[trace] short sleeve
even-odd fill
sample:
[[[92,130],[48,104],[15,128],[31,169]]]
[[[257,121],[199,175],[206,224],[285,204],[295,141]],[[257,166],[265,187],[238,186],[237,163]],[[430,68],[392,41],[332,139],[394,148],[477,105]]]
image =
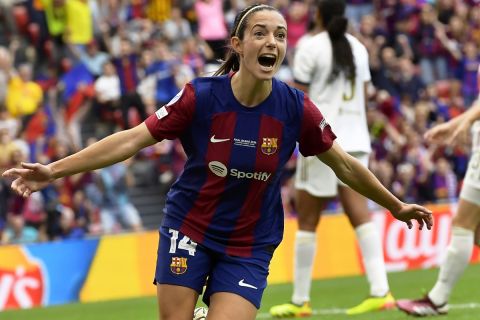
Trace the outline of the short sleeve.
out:
[[[300,136],[298,140],[299,144],[299,150],[303,156],[313,156],[327,151],[332,145],[336,137],[331,128],[319,110],[308,97],[306,94],[304,99],[303,114],[301,123]]]
[[[182,135],[192,122],[196,105],[194,88],[190,82],[167,104],[159,109],[145,120],[145,123],[148,129],[154,138],[159,141],[166,139],[172,140]]]
[[[305,84],[309,84],[312,79],[312,75],[315,68],[315,60],[313,54],[312,56],[312,51],[311,46],[308,45],[309,39],[305,39],[297,48],[294,57],[293,70],[293,74],[295,81]]]
[[[360,43],[359,54],[359,64],[358,68],[360,75],[361,79],[363,82],[367,82],[371,81],[371,75],[369,67],[369,61],[368,52],[366,48],[361,44]]]

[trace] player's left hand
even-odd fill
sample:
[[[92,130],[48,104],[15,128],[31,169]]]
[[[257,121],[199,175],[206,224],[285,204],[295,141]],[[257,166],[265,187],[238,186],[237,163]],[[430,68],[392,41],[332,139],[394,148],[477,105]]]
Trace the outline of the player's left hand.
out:
[[[422,230],[425,225],[429,231],[433,224],[433,219],[432,212],[426,208],[422,206],[415,204],[404,204],[401,209],[397,212],[392,212],[392,215],[397,219],[406,223],[409,229],[413,228],[413,224],[412,220],[416,220],[419,225],[419,230]]]
[[[48,166],[38,163],[21,163],[21,167],[17,168],[12,168],[5,171],[2,175],[4,177],[13,178],[14,180],[11,184],[11,188],[19,195],[25,198],[29,196],[34,192],[44,188],[45,187],[54,180],[52,171]]]

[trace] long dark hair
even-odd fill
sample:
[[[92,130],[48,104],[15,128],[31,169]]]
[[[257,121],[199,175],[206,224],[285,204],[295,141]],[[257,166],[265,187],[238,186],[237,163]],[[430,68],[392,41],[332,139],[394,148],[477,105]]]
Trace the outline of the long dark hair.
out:
[[[348,21],[344,14],[346,5],[344,0],[318,0],[318,13],[322,19],[323,25],[326,29],[331,40],[332,46],[332,72],[329,78],[329,82],[337,78],[342,71],[347,79],[354,79],[356,75],[356,71],[352,49],[345,33],[348,25]]]
[[[237,14],[230,34],[230,38],[237,36],[241,40],[243,40],[245,28],[248,23],[249,17],[254,13],[263,10],[279,11],[277,9],[268,5],[260,4],[255,4],[245,8]],[[238,55],[233,48],[229,45],[229,49],[226,55],[226,59],[222,63],[218,70],[214,74],[214,76],[222,75],[227,74],[231,71],[238,71],[240,66],[240,60]]]

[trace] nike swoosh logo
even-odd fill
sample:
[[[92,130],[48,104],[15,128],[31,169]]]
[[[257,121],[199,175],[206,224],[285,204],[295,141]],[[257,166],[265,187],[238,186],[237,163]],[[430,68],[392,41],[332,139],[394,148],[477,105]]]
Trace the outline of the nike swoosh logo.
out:
[[[213,143],[225,142],[230,140],[229,138],[223,139],[219,139],[215,138],[215,135],[213,135],[210,140]]]
[[[250,284],[244,282],[244,279],[241,279],[238,283],[238,285],[242,287],[246,287],[254,289],[258,289],[258,288]]]

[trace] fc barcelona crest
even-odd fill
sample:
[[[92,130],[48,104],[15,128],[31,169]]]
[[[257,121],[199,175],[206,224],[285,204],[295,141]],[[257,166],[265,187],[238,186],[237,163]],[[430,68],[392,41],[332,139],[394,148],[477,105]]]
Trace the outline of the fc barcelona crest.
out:
[[[278,138],[263,138],[263,142],[261,146],[261,150],[264,154],[269,155],[270,155],[274,154],[277,150],[278,146],[277,145]]]
[[[187,266],[187,258],[181,257],[172,257],[172,259],[170,267],[172,273],[180,275],[186,272],[188,267]]]

